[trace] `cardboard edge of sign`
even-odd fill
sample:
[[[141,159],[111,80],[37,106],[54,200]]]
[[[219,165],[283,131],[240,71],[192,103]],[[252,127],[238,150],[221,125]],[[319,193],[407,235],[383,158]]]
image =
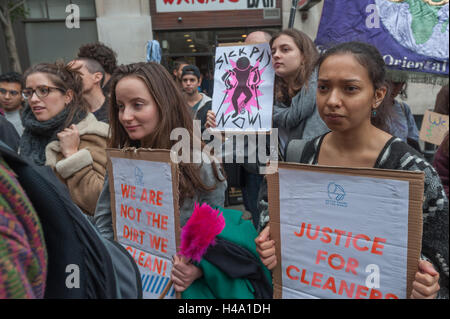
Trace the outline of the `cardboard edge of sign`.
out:
[[[176,248],[180,247],[181,234],[180,219],[179,196],[179,175],[180,173],[178,165],[172,162],[170,158],[171,150],[159,149],[146,149],[142,148],[125,150],[106,148],[107,156],[107,170],[109,178],[109,188],[111,196],[111,205],[114,239],[117,243],[116,218],[117,214],[115,204],[114,179],[111,157],[117,158],[137,160],[142,160],[156,162],[168,163],[171,167],[172,181],[172,187],[174,214]],[[177,292],[176,295],[176,299],[181,299],[181,293]]]
[[[375,178],[391,179],[405,181],[409,182],[408,246],[407,253],[407,282],[406,295],[409,299],[412,291],[412,286],[418,267],[418,262],[420,257],[422,242],[422,208],[424,189],[424,172],[418,172],[391,170],[367,168],[350,168],[292,163],[279,163],[279,168],[315,172]],[[269,208],[270,222],[269,221],[271,239],[275,240],[276,245],[277,265],[272,271],[273,277],[274,299],[282,299],[282,277],[280,219],[279,182],[279,172],[266,176],[267,180]]]

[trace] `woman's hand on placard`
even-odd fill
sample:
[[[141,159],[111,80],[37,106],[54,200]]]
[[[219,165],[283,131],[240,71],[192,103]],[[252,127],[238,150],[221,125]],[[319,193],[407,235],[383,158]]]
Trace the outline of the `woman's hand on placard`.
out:
[[[275,245],[275,241],[270,239],[270,227],[266,226],[262,232],[258,236],[255,240],[256,245],[256,249],[264,265],[270,270],[274,269],[277,264],[276,252]]]
[[[66,128],[62,131],[56,134],[60,142],[61,151],[64,157],[66,158],[72,155],[77,152],[80,144],[80,137],[79,132],[76,125],[72,124],[69,128]]]
[[[211,110],[210,109],[207,113],[207,117],[205,125],[206,128],[216,128],[217,126],[216,121],[216,117],[215,113]]]
[[[182,292],[186,290],[195,280],[199,278],[203,275],[202,270],[191,263],[183,257],[180,257],[176,255],[173,258],[173,266],[171,276],[174,286],[175,291]]]
[[[432,299],[436,298],[437,294],[440,289],[439,280],[439,273],[434,269],[433,265],[429,262],[424,260],[419,260],[419,271],[417,271],[415,275],[415,279],[413,282],[413,289],[410,298],[413,299]]]

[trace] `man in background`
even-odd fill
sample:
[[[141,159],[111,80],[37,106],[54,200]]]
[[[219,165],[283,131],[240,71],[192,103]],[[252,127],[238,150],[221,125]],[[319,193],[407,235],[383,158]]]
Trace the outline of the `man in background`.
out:
[[[174,79],[179,86],[181,88],[182,88],[181,81],[182,71],[185,66],[186,66],[190,64],[186,61],[182,59],[181,59],[174,61],[174,65],[172,70],[172,74],[174,78]]]
[[[2,108],[6,119],[13,124],[20,137],[24,130],[21,119],[21,111],[23,104],[23,98],[21,93],[22,89],[22,76],[18,73],[14,72],[11,72],[0,75],[0,108]]]
[[[199,92],[199,88],[201,85],[201,74],[198,68],[194,65],[187,65],[183,67],[181,75],[181,86],[185,96],[186,96],[186,100],[191,109],[194,118],[201,121],[201,132],[203,133],[205,127],[206,121],[206,117],[208,110],[211,110],[211,104],[212,106],[211,98],[205,94]]]

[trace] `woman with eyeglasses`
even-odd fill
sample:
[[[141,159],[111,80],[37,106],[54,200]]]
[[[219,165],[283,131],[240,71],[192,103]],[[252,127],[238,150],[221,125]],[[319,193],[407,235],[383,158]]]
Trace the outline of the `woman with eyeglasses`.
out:
[[[87,215],[94,215],[96,203],[103,185],[107,161],[106,150],[109,126],[105,123],[99,122],[88,110],[87,104],[82,95],[82,79],[78,72],[60,63],[42,63],[33,66],[25,72],[24,77],[25,88],[21,92],[27,103],[22,115],[23,124],[25,129],[21,139],[19,152],[21,156],[28,158],[38,165],[47,165],[52,167],[59,178],[67,185],[73,200]]]

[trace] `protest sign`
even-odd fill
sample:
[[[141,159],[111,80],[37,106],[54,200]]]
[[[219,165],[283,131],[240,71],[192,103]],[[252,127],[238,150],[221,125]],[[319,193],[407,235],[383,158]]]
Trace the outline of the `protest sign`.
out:
[[[114,233],[114,237],[133,257],[141,273],[143,297],[149,299],[157,299],[169,281],[172,267],[171,260],[176,251],[180,241],[179,227],[178,186],[178,167],[170,161],[170,151],[164,150],[149,150],[125,151],[108,149],[108,170]],[[173,288],[167,293],[167,298],[175,298],[175,292]]]
[[[420,257],[422,232],[422,202],[424,177],[423,172],[395,171],[389,170],[316,166],[288,163],[280,163],[278,173],[267,176],[269,202],[271,239],[275,239],[278,263],[274,271],[274,298],[311,298],[392,299],[409,297]]]
[[[445,137],[449,130],[449,116],[437,113],[427,110],[424,115],[420,132],[419,137],[422,140],[433,144],[440,145]]]
[[[214,89],[212,105],[212,110],[216,115],[217,131],[251,131],[270,132],[272,123],[274,72],[272,65],[271,49],[268,43],[260,43],[258,44],[220,46],[216,48],[216,54],[214,80]]]

